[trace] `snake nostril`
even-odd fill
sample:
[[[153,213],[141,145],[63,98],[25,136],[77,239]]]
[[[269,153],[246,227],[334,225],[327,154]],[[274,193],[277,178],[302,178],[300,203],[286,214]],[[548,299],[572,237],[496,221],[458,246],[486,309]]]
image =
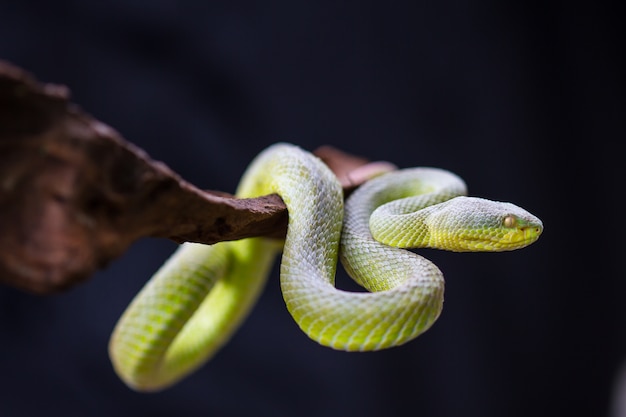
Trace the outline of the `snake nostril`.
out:
[[[531,234],[531,233],[535,235],[540,235],[542,231],[542,228],[540,227],[523,227],[519,229],[526,235]]]

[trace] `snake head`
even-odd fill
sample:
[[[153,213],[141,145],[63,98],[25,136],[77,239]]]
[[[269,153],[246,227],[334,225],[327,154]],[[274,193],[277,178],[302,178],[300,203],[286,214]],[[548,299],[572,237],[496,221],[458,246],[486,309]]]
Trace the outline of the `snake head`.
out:
[[[509,251],[525,247],[535,242],[543,231],[543,225],[540,219],[514,204],[502,202],[497,202],[480,198],[460,196],[447,201],[431,214],[426,221],[429,228],[430,236],[429,246],[437,248],[460,252],[483,251]]]

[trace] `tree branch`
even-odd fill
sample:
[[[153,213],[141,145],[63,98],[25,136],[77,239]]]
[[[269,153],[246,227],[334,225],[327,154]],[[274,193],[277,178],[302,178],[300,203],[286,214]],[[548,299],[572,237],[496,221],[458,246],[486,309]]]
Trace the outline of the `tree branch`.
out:
[[[184,180],[162,163],[150,159],[145,152],[124,140],[116,131],[85,113],[69,100],[67,87],[40,83],[24,71],[6,62],[0,61],[0,282],[34,293],[48,293],[64,289],[84,280],[95,271],[120,255],[138,238],[150,236],[168,238],[178,242],[190,241],[208,244],[254,236],[284,237],[288,214],[280,197],[273,195],[252,199],[239,199],[225,193],[200,190]],[[347,193],[374,173],[394,169],[393,165],[384,162],[367,164],[367,160],[324,146],[315,152],[336,173]]]

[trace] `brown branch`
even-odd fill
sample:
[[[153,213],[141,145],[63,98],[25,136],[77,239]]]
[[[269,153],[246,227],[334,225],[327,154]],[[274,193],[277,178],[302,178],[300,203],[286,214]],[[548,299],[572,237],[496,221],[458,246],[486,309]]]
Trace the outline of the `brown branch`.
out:
[[[120,255],[138,238],[150,236],[168,238],[178,242],[191,241],[211,244],[216,242],[254,236],[283,237],[286,229],[287,211],[280,197],[273,195],[252,199],[237,199],[225,193],[202,191],[185,181],[163,164],[152,160],[140,149],[127,142],[111,128],[86,114],[70,101],[68,88],[38,83],[33,77],[9,63],[0,61],[0,282],[35,293],[48,293],[66,288],[84,280],[95,271]],[[389,163],[372,163],[329,147],[322,147],[315,152],[335,172],[347,191],[362,183],[371,173],[393,169]]]

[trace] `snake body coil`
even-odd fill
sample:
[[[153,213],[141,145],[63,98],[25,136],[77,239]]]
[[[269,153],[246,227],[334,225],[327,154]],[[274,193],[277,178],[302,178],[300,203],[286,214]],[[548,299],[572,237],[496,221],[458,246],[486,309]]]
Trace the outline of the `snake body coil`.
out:
[[[443,301],[444,281],[440,270],[428,260],[400,247],[434,247],[457,251],[510,250],[525,246],[536,240],[543,228],[538,219],[517,206],[462,196],[466,191],[462,179],[446,171],[430,168],[417,168],[385,174],[366,183],[347,200],[344,214],[342,189],[332,172],[316,157],[292,145],[277,144],[261,153],[244,174],[237,192],[238,197],[254,197],[274,193],[281,196],[289,211],[288,231],[284,242],[280,273],[281,287],[287,308],[299,326],[309,337],[323,345],[347,351],[377,350],[405,343],[428,329],[439,316]],[[171,385],[204,363],[229,339],[255,303],[281,245],[269,239],[254,238],[211,245],[185,244],[174,254],[137,295],[116,326],[109,347],[114,369],[128,385],[138,390],[158,390]],[[335,288],[334,281],[338,252],[347,271],[361,285],[371,292],[347,292]]]

